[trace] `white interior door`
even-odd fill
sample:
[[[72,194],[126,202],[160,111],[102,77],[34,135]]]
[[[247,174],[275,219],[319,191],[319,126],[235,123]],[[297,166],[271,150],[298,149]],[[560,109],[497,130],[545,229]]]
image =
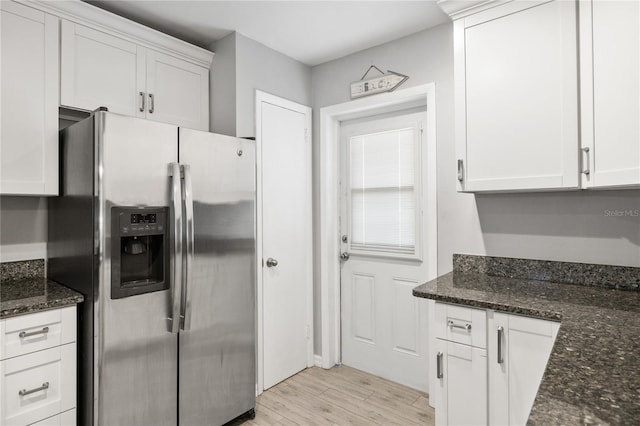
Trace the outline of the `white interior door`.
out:
[[[312,268],[311,189],[311,147],[309,138],[311,114],[311,108],[259,93],[257,112],[258,156],[261,169],[259,185],[262,211],[258,233],[262,240],[258,255],[262,261],[258,292],[262,300],[261,313],[259,305],[259,317],[262,321],[262,338],[258,346],[263,348],[262,367],[263,389],[269,388],[312,364]]]
[[[341,127],[342,158],[341,195],[341,244],[343,256],[349,255],[341,267],[341,306],[342,360],[344,364],[424,391],[428,389],[427,318],[427,301],[413,297],[412,289],[435,275],[435,231],[435,226],[429,226],[429,220],[435,221],[435,172],[435,155],[431,156],[425,135],[426,112],[399,113],[392,117],[364,119],[349,123],[343,123]]]

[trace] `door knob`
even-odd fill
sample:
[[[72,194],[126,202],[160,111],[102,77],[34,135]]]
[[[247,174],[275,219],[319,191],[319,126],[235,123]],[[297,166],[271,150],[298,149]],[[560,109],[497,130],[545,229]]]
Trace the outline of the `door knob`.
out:
[[[266,262],[267,267],[274,267],[278,265],[278,261],[277,260],[272,258],[268,258]]]
[[[342,252],[340,255],[340,259],[345,261],[349,259],[350,256],[348,252]]]

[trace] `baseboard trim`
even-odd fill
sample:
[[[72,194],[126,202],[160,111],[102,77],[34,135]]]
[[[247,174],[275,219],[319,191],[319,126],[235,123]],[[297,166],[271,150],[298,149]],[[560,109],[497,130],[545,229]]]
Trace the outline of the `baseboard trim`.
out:
[[[322,356],[317,354],[314,354],[314,365],[317,367],[322,367]]]

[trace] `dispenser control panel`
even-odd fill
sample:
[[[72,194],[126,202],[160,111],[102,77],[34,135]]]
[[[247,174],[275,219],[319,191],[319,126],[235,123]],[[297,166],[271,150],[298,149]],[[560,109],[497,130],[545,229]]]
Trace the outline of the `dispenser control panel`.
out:
[[[120,232],[124,235],[150,235],[164,233],[166,224],[166,214],[163,210],[151,213],[120,213]]]

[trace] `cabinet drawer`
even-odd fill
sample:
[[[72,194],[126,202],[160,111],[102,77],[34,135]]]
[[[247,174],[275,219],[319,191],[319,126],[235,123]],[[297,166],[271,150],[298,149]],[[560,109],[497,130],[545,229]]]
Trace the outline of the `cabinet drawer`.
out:
[[[76,426],[76,411],[77,410],[73,409],[38,422],[31,425],[32,426]]]
[[[486,348],[486,311],[482,310],[441,303],[436,303],[435,319],[436,337],[445,340],[469,345],[480,348]]]
[[[76,306],[69,307],[14,317],[0,321],[0,334],[2,338],[0,344],[0,359],[6,359],[76,341]]]
[[[2,395],[0,424],[7,426],[14,426],[31,424],[74,408],[76,396],[75,388],[76,384],[76,347],[75,342],[65,345],[5,360],[0,362],[1,382],[0,388]]]

